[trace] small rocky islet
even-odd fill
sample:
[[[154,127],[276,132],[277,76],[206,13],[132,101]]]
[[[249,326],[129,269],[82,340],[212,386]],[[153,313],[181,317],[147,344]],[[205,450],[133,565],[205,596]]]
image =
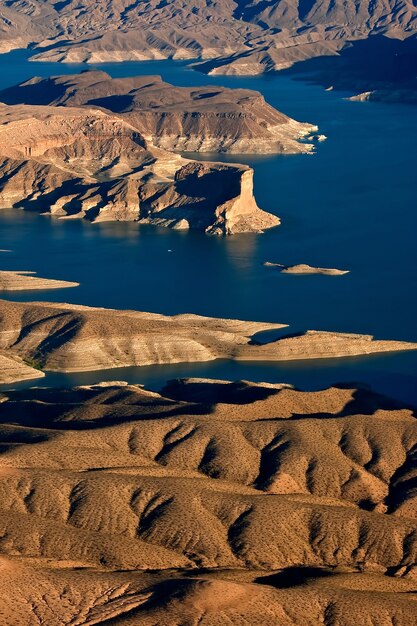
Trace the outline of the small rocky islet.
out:
[[[262,264],[266,267],[278,269],[280,273],[286,274],[303,275],[313,275],[315,274],[329,276],[339,276],[347,274],[351,271],[349,270],[343,270],[332,268],[315,267],[307,264],[286,265],[267,261]]]

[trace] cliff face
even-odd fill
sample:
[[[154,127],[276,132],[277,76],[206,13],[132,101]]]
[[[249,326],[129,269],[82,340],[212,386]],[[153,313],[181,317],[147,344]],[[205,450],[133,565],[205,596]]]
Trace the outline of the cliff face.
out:
[[[218,234],[263,230],[279,223],[279,219],[258,209],[252,193],[252,170],[245,166],[231,166],[215,163],[200,165],[154,147],[132,126],[118,117],[99,110],[41,106],[14,106],[0,105],[0,205],[4,207],[21,207],[50,213],[58,217],[84,218],[92,221],[115,220],[132,220],[179,228],[194,228]]]
[[[98,106],[117,115],[134,127],[152,144],[167,150],[186,151],[252,153],[299,153],[312,151],[313,145],[298,140],[318,130],[316,126],[295,121],[267,104],[260,93],[243,89],[228,89],[214,86],[199,88],[176,87],[164,82],[157,76],[141,76],[129,78],[113,79],[105,72],[92,71],[70,76],[59,76],[46,79],[34,78],[19,85],[0,92],[0,101],[10,104],[85,106]]]

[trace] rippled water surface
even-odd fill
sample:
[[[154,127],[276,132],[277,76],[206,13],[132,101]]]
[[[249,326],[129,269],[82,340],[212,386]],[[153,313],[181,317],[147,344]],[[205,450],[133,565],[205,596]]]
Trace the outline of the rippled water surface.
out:
[[[225,239],[131,224],[91,224],[74,221],[60,221],[15,210],[0,211],[0,248],[12,251],[0,254],[2,269],[34,270],[46,277],[80,281],[80,288],[12,295],[13,299],[63,301],[117,308],[128,308],[167,313],[192,312],[208,315],[289,323],[292,332],[310,328],[374,334],[379,338],[417,341],[416,250],[416,185],[417,108],[411,106],[349,102],[341,92],[326,92],[322,88],[282,76],[246,78],[238,77],[209,77],[190,70],[184,63],[162,62],[107,64],[97,66],[115,76],[159,73],[165,80],[180,85],[216,84],[257,89],[277,108],[297,119],[318,124],[328,141],[318,144],[316,155],[258,157],[240,156],[232,158],[255,167],[255,195],[261,207],[282,217],[282,225],[261,235],[243,235]],[[111,379],[123,379],[156,387],[167,378],[190,375],[289,382],[311,389],[342,381],[360,381],[408,401],[417,401],[417,352],[375,357],[313,361],[296,364],[260,364],[217,362],[206,364],[134,368],[75,375],[50,374],[40,384],[66,384]],[[80,71],[86,66],[27,62],[27,52],[18,51],[0,57],[0,87],[8,86],[35,75],[46,76]],[[301,263],[352,270],[350,274],[340,277],[283,275],[262,265],[265,260],[286,264]]]

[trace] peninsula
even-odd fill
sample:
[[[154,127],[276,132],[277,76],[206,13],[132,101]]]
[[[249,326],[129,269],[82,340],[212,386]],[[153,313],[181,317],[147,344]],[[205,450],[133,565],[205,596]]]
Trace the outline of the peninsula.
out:
[[[80,283],[37,277],[39,276],[34,276],[35,272],[27,271],[4,271],[0,270],[0,291],[24,291],[39,290],[58,289],[78,286]]]
[[[317,331],[309,331],[295,335],[286,335],[267,343],[257,341],[257,334],[263,331],[285,328],[284,324],[255,322],[204,317],[190,314],[171,316],[132,311],[121,311],[66,304],[46,303],[23,303],[0,300],[0,348],[5,356],[16,356],[29,364],[35,364],[38,369],[61,372],[90,371],[121,367],[188,362],[205,362],[217,359],[226,359],[252,361],[281,361],[344,357],[405,350],[417,350],[417,344],[409,342],[377,340],[368,335]]]

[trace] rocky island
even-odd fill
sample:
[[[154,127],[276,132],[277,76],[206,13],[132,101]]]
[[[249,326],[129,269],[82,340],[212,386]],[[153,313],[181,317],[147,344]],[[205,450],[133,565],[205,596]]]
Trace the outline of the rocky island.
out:
[[[277,263],[269,262],[265,262],[263,265],[267,267],[277,268],[281,273],[286,274],[303,275],[316,274],[332,276],[338,276],[347,274],[350,270],[342,270],[334,268],[329,268],[315,267],[307,264],[285,265]]]

